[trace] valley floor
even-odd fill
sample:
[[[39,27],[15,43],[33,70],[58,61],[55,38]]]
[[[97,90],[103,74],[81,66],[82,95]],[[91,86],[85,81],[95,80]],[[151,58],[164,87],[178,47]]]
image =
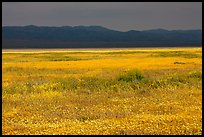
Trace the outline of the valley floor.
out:
[[[152,134],[177,135],[187,135],[202,134],[202,48],[143,48],[138,49],[78,49],[73,50],[69,49],[55,50],[2,50],[2,134],[5,135],[11,134],[26,135],[42,134],[46,135],[53,134],[65,135],[70,134],[74,135],[89,134],[103,134],[107,135],[118,134],[134,134],[139,135],[143,134],[148,135]]]

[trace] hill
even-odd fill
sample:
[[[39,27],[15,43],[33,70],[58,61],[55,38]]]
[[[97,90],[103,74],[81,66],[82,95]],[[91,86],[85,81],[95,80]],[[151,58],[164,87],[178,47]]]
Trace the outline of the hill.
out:
[[[167,47],[176,46],[202,46],[202,30],[172,30],[158,29],[146,30],[142,31],[132,30],[125,32],[118,31],[99,26],[77,26],[73,27],[69,26],[56,27],[40,26],[28,25],[30,26],[2,26],[2,48],[63,48],[97,48],[116,47],[114,48],[121,47],[158,47],[169,46]]]

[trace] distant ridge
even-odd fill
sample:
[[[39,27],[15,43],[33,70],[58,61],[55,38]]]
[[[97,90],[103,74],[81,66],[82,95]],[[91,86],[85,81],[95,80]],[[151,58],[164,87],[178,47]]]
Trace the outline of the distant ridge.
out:
[[[59,27],[41,26],[30,25],[26,26],[2,26],[2,48],[6,49],[7,48],[104,48],[108,48],[115,47],[113,48],[122,47],[164,47],[187,46],[202,46],[202,30],[167,30],[159,28],[160,29],[143,30],[145,31],[132,30],[124,32],[113,30],[100,26],[65,26]]]

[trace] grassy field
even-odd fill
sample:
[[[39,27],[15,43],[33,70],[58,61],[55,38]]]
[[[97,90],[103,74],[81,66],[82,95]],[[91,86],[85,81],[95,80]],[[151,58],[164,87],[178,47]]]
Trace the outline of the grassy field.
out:
[[[69,49],[59,50],[2,50],[2,135],[17,134],[23,135],[32,134],[100,134],[163,134],[167,135],[190,134],[202,134],[202,48],[150,48],[144,49],[78,49],[73,50]]]

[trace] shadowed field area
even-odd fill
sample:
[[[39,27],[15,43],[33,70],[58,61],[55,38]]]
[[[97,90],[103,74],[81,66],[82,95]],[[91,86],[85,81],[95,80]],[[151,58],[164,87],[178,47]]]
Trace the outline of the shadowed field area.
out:
[[[7,50],[2,52],[2,135],[19,134],[23,135],[32,134],[57,134],[61,135],[68,134],[136,134],[138,135],[143,134],[187,135],[202,134],[202,48],[150,48],[144,49],[83,49],[73,50],[69,49],[59,50],[23,50],[11,51]]]

